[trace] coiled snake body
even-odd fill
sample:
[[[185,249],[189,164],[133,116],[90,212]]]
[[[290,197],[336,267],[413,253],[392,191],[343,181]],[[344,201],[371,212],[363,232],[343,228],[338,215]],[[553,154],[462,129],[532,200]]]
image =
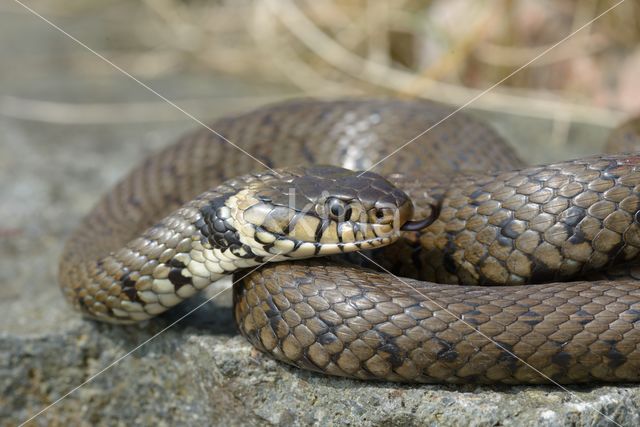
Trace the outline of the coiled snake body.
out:
[[[365,169],[447,115],[449,110],[431,103],[382,100],[349,100],[332,102],[289,101],[216,122],[212,127],[271,167],[298,166],[259,173],[256,161],[205,130],[190,135],[144,162],[100,201],[67,243],[60,265],[60,283],[68,300],[87,315],[108,322],[127,323],[147,319],[175,305],[224,275],[237,272],[233,308],[240,332],[259,349],[287,363],[328,374],[357,378],[413,382],[537,383],[640,380],[640,281],[640,271],[633,265],[640,251],[640,155],[610,155],[527,168],[493,131],[465,114],[457,114],[376,166],[377,174],[352,172]],[[358,265],[334,259],[294,260],[377,248],[396,242],[360,257]],[[399,231],[411,219],[432,218],[431,225],[417,231]],[[636,135],[628,124],[614,134],[616,142],[632,143]]]

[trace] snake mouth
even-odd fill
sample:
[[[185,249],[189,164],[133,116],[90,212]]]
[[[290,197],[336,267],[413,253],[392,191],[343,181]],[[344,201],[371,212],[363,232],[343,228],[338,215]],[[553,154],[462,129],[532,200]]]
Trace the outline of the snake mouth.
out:
[[[373,249],[391,244],[400,237],[400,233],[393,233],[389,235],[377,237],[355,242],[325,243],[311,243],[307,242],[295,244],[287,238],[282,239],[275,242],[274,248],[266,249],[271,253],[278,253],[284,255],[288,258],[306,258],[329,255],[334,255],[344,253],[354,252],[362,250]],[[282,249],[281,245],[288,239],[290,244],[294,244],[294,248],[287,252],[277,252]]]

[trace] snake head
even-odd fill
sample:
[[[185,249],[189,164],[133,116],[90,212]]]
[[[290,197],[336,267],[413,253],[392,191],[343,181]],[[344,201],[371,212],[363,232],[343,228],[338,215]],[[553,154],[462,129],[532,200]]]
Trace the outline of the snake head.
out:
[[[401,226],[410,219],[413,213],[413,205],[408,196],[379,175],[369,172],[361,173],[333,166],[315,166],[290,168],[253,176],[244,187],[227,201],[243,244],[249,246],[252,252],[260,255],[279,254],[286,258],[301,258],[374,248],[391,243],[399,237]]]

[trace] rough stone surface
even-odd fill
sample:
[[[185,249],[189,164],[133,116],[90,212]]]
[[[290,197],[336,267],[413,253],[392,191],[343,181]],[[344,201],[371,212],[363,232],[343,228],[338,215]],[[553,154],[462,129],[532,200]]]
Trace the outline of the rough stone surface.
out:
[[[32,421],[34,425],[418,425],[599,425],[613,425],[599,411],[623,425],[640,425],[640,387],[634,385],[569,387],[567,391],[554,387],[410,386],[386,383],[368,383],[326,377],[290,368],[258,354],[237,334],[231,316],[229,291],[155,337],[204,299],[199,298],[159,319],[138,326],[118,327],[84,320],[67,308],[56,285],[57,260],[65,237],[105,189],[149,152],[171,141],[179,132],[196,125],[176,114],[164,121],[150,122],[125,114],[131,123],[64,125],[16,119],[11,96],[75,102],[154,102],[158,101],[136,85],[119,76],[85,79],[69,77],[66,53],[83,54],[66,39],[53,35],[43,23],[5,5],[0,12],[0,52],[7,60],[0,62],[0,93],[4,114],[0,114],[0,365],[0,425],[17,425],[53,404]],[[152,86],[174,98],[189,92],[200,96],[249,95],[255,87],[185,73],[168,80],[154,81]],[[566,148],[556,159],[589,152],[602,141],[607,130],[583,131],[585,146]],[[511,119],[499,123],[508,133],[542,138],[550,126],[527,122],[522,128]],[[87,32],[101,30],[89,22],[66,22],[65,27],[82,39],[98,45],[104,36]],[[202,117],[214,117],[231,106],[220,100]],[[549,149],[536,149],[536,155],[552,157]],[[80,121],[88,113],[81,108],[74,110]],[[270,92],[260,85],[263,95],[281,93],[273,88]],[[258,104],[235,105],[235,110]],[[518,139],[525,144],[538,139]]]

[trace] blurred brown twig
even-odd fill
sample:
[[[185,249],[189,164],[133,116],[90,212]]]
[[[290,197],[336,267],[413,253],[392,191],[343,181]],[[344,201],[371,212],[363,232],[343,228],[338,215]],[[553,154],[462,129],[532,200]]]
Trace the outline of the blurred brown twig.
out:
[[[144,77],[156,77],[191,68],[214,69],[221,72],[293,84],[306,94],[330,96],[377,94],[427,98],[455,105],[462,105],[613,5],[606,0],[423,0],[322,0],[220,0],[216,1],[178,0],[144,0],[136,7],[121,1],[110,8],[119,30],[114,53],[125,67]],[[629,0],[551,51],[475,102],[474,108],[549,119],[556,121],[556,137],[561,138],[567,123],[575,121],[613,127],[623,116],[640,110],[640,84],[632,77],[640,64],[640,5]],[[93,13],[101,1],[52,0],[47,7],[57,11],[63,3],[66,15]],[[79,65],[91,70],[90,63],[79,61]]]

